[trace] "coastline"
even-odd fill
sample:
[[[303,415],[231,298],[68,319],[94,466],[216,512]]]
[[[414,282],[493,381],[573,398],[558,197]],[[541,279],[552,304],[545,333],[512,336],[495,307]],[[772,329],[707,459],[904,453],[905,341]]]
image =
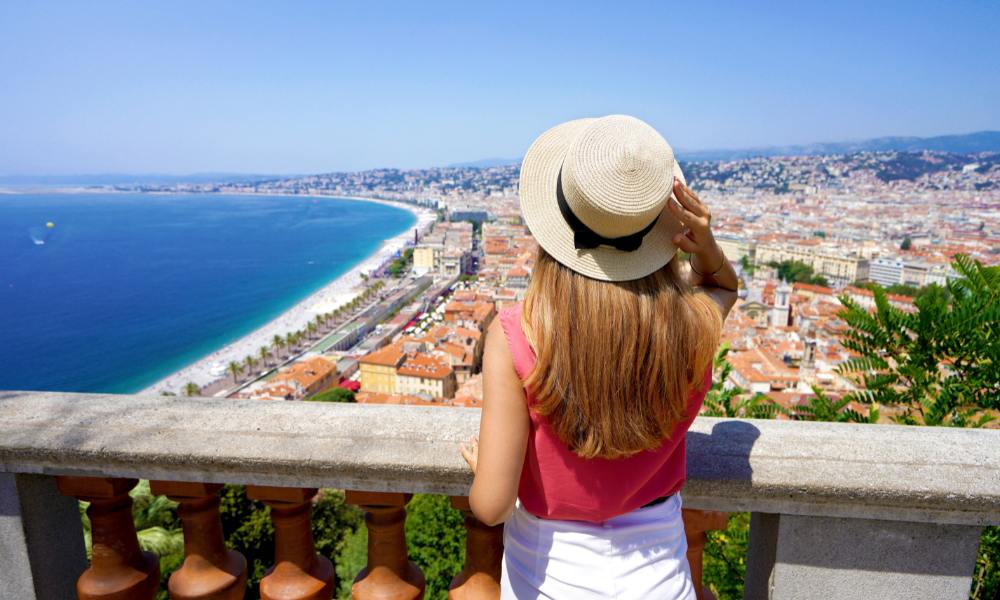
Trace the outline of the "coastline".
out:
[[[407,210],[415,216],[416,222],[398,235],[384,241],[374,252],[342,274],[301,300],[273,319],[249,333],[202,357],[141,390],[137,394],[158,394],[168,392],[180,395],[185,385],[190,382],[203,386],[221,377],[211,371],[220,364],[224,366],[231,361],[241,362],[248,354],[256,357],[261,346],[269,346],[274,335],[281,335],[303,328],[318,313],[330,311],[348,302],[360,293],[361,275],[379,267],[411,239],[414,227],[423,235],[437,217],[434,211],[411,204],[381,199],[350,196],[291,194],[253,192],[249,193],[216,194],[251,196],[255,195],[347,200],[377,203]]]

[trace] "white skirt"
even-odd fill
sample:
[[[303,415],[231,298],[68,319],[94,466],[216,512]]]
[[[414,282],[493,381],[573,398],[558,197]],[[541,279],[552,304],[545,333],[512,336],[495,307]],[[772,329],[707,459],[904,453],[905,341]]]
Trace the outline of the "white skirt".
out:
[[[505,523],[501,584],[501,599],[533,600],[541,598],[559,600],[596,599],[635,599],[696,600],[686,555],[687,546],[681,514],[681,500],[678,493],[662,503],[615,517],[602,523],[541,519],[525,511],[518,500],[512,515]]]

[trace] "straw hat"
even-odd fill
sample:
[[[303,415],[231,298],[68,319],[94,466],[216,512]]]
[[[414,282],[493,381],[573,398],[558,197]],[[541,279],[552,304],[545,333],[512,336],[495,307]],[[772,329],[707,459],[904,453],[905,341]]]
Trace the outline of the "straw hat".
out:
[[[555,126],[538,137],[526,153],[520,172],[520,206],[527,226],[542,248],[561,264],[588,277],[606,281],[621,281],[639,279],[663,267],[677,252],[671,238],[684,228],[669,212],[666,203],[672,192],[674,177],[685,181],[671,147],[655,129],[637,118],[620,114],[598,118],[579,119]]]

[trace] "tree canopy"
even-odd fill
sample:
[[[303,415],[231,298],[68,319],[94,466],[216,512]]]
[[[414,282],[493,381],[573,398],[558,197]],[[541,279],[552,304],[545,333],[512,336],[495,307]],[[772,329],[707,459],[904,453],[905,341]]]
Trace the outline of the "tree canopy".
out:
[[[783,280],[790,283],[803,283],[827,286],[829,285],[828,281],[824,276],[815,274],[813,268],[804,262],[791,260],[776,262],[769,262],[768,265],[777,269],[778,276]]]
[[[321,392],[309,398],[308,401],[325,402],[330,402],[351,403],[355,402],[355,393],[348,389],[340,387],[335,387]]]

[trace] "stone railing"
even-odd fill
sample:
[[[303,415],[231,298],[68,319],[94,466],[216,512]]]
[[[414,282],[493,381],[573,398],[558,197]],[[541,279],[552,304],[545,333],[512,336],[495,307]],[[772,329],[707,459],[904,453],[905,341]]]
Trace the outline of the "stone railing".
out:
[[[261,583],[261,597],[275,599],[330,598],[334,573],[329,561],[315,552],[309,526],[310,500],[318,487],[346,488],[348,501],[364,508],[369,535],[368,563],[353,584],[355,598],[420,598],[424,577],[407,558],[403,533],[406,501],[411,493],[445,494],[467,517],[467,563],[454,580],[451,598],[497,597],[502,527],[487,527],[471,517],[465,497],[472,477],[455,449],[478,428],[479,410],[30,392],[0,392],[0,590],[10,598],[151,598],[158,584],[158,562],[138,548],[127,493],[139,477],[152,480],[152,491],[178,500],[185,541],[185,562],[168,582],[172,598],[241,598],[245,584],[245,559],[224,546],[218,510],[221,483],[247,484],[248,495],[269,504],[275,531],[275,566]],[[687,437],[688,481],[684,491],[685,517],[693,575],[699,579],[704,530],[725,527],[725,511],[751,511],[751,529],[745,589],[746,598],[965,598],[969,591],[980,530],[984,525],[1000,523],[1000,431],[698,418]],[[91,565],[86,567],[76,498],[89,501],[93,546]]]

